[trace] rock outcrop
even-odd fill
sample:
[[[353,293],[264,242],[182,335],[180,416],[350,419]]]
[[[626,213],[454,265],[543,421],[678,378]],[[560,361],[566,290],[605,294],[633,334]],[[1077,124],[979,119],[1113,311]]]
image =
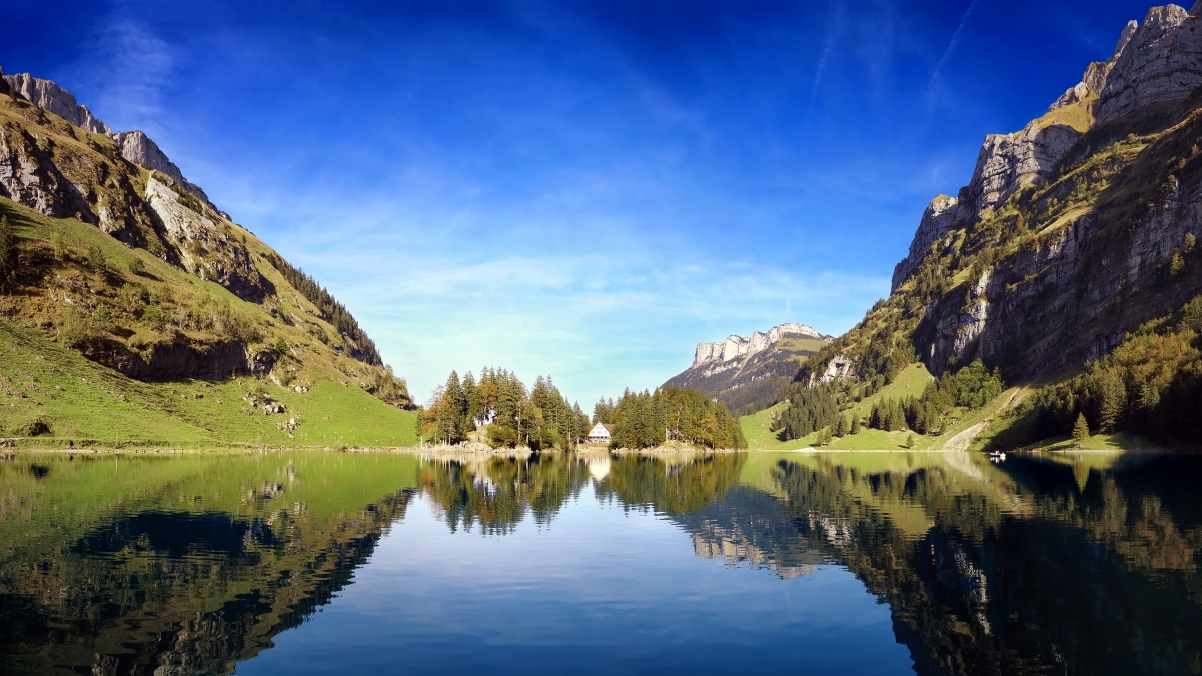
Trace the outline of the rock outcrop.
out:
[[[265,283],[244,245],[236,239],[231,229],[214,214],[206,214],[202,205],[198,211],[195,201],[190,205],[167,183],[172,179],[154,174],[147,182],[145,197],[159,228],[178,255],[178,262],[184,269],[204,280],[217,282],[239,297],[252,302],[261,302],[265,294]]]
[[[697,344],[693,367],[712,362],[727,362],[737,359],[751,356],[769,348],[786,335],[793,335],[820,339],[824,337],[811,327],[797,323],[785,323],[772,328],[766,333],[754,332],[750,338],[732,335],[722,342]]]
[[[1071,88],[1047,109],[1049,113],[1064,107],[1080,102],[1086,102],[1090,113],[1096,117],[1096,100],[1104,90],[1108,76],[1136,32],[1139,25],[1137,21],[1131,20],[1124,28],[1116,45],[1113,55],[1105,62],[1094,62],[1089,65],[1081,82]]]
[[[22,96],[37,106],[62,118],[69,123],[93,133],[109,135],[111,131],[104,123],[94,117],[90,110],[85,106],[77,104],[73,95],[52,81],[35,78],[28,72],[12,75],[4,75],[4,80]]]
[[[111,135],[113,139],[117,142],[122,156],[127,160],[138,166],[165,174],[204,202],[211,205],[207,195],[197,186],[188,181],[177,166],[161,151],[157,144],[141,131],[137,130],[129,132],[122,132]]]
[[[262,377],[269,373],[276,361],[277,354],[266,350],[252,351],[242,342],[230,342],[208,345],[180,342],[158,345],[143,351],[133,351],[117,340],[90,340],[79,346],[84,355],[127,376],[142,380],[165,380],[181,378],[216,380],[249,374]]]
[[[1102,123],[1126,115],[1151,104],[1184,101],[1202,82],[1202,26],[1196,17],[1202,5],[1195,5],[1191,13],[1176,5],[1169,4],[1149,10],[1142,25],[1130,35],[1129,41],[1113,63],[1098,101],[1098,122]]]
[[[938,196],[927,208],[906,257],[894,270],[893,291],[915,296],[903,300],[908,315],[921,317],[912,337],[917,353],[936,374],[977,357],[1001,366],[1009,377],[1042,378],[1106,355],[1129,333],[1151,318],[1172,313],[1202,291],[1202,267],[1196,243],[1202,234],[1202,158],[1197,149],[1202,133],[1202,110],[1193,101],[1202,84],[1202,4],[1188,11],[1174,4],[1150,9],[1142,25],[1132,21],[1124,28],[1111,59],[1089,65],[1081,82],[1062,95],[1043,116],[1015,135],[988,137],[970,182],[956,197]],[[842,358],[818,364],[810,372],[814,380],[843,377]],[[920,267],[930,273],[911,287],[902,288]],[[1012,201],[1017,190],[1033,183],[1036,189],[1020,201]],[[1000,221],[990,220],[1003,206],[1014,206]],[[1083,129],[1056,120],[1089,121]]]
[[[1045,116],[1031,122],[1017,133],[986,136],[969,184],[960,190],[956,199],[940,194],[926,208],[907,255],[894,269],[890,291],[895,291],[913,273],[929,246],[948,232],[960,228],[1005,203],[1022,187],[1046,179],[1079,137],[1098,122],[1125,114],[1148,103],[1184,100],[1202,80],[1202,47],[1195,50],[1192,41],[1198,22],[1181,8],[1173,5],[1151,9],[1143,27],[1131,20],[1122,31],[1112,56],[1106,61],[1089,64],[1081,82],[1066,91],[1049,108]],[[1065,121],[1074,117],[1062,113],[1072,105],[1082,108],[1073,125]],[[1162,52],[1173,55],[1157,59],[1147,55]],[[1180,48],[1170,44],[1175,39],[1183,41]]]
[[[941,195],[928,205],[910,248],[909,255],[895,267],[891,287],[894,292],[914,270],[929,245],[951,230],[955,229],[1004,203],[1022,187],[1045,178],[1082,133],[1074,127],[1055,120],[1041,119],[1030,123],[1021,131],[1010,134],[988,136],[980,152],[971,182],[954,198]]]
[[[702,343],[697,346],[693,363],[688,369],[668,380],[665,384],[692,388],[710,395],[733,410],[749,406],[758,409],[772,404],[779,393],[797,374],[800,364],[821,346],[832,339],[803,324],[786,322],[766,332],[754,332],[750,338],[732,335],[726,341],[714,343]],[[801,342],[781,341],[786,337],[810,340]]]

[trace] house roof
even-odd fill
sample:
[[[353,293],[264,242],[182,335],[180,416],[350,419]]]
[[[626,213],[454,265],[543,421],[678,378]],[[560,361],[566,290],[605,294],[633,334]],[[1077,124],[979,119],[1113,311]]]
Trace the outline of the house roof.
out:
[[[589,435],[591,436],[599,433],[598,428],[602,428],[607,436],[614,430],[614,425],[598,423],[590,429]]]

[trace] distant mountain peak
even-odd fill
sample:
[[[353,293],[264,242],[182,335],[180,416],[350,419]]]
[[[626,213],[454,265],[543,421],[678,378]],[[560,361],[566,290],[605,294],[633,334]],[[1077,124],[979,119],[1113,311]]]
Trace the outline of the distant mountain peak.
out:
[[[795,335],[818,339],[825,339],[822,335],[810,326],[797,323],[785,323],[774,327],[765,333],[756,331],[748,338],[736,335],[729,336],[724,342],[699,343],[696,348],[693,367],[713,362],[727,362],[743,357],[748,357],[769,348],[786,335]]]

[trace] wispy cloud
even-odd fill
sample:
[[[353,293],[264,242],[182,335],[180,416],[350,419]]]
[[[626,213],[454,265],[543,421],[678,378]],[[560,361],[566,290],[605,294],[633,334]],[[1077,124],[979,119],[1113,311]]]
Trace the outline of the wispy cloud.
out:
[[[972,0],[962,17],[948,45],[933,70],[927,89],[927,97],[928,104],[933,104],[934,98],[934,92],[943,70],[951,56],[959,46],[961,42],[970,17],[978,4],[980,0]]]
[[[156,35],[149,26],[126,14],[112,14],[101,20],[95,33],[88,38],[83,54],[76,67],[79,81],[90,83],[93,94],[90,107],[115,130],[147,127],[156,115],[161,114],[161,90],[169,84],[175,67],[175,59],[171,47]]]
[[[822,51],[816,69],[810,97],[810,106],[812,107],[818,93],[826,69],[837,41],[841,32],[846,8],[845,0],[832,0],[828,13]]]

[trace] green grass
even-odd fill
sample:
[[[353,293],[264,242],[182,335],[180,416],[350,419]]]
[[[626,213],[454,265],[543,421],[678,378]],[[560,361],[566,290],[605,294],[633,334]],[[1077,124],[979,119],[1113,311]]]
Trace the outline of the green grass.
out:
[[[74,219],[52,219],[2,197],[0,212],[9,219],[20,242],[22,266],[16,283],[0,295],[0,436],[19,439],[20,447],[201,447],[244,446],[396,447],[416,445],[415,416],[365,392],[382,370],[340,355],[336,337],[326,346],[310,333],[315,326],[331,337],[339,334],[271,265],[260,262],[259,270],[278,292],[259,305],[241,300],[217,283],[206,281],[160,260],[143,249],[127,246],[96,227]],[[159,346],[188,346],[200,352],[235,339],[215,323],[207,328],[156,327],[121,301],[123,289],[145,287],[164,310],[204,308],[208,298],[250,324],[258,338],[246,338],[247,353],[277,355],[271,378],[242,377],[215,382],[188,379],[154,382],[137,381],[82,355],[83,346],[121,344],[132,354],[148,355]],[[259,386],[287,409],[283,414],[266,414],[243,399],[248,391]],[[86,339],[66,345],[60,330],[73,306],[80,309],[77,320]],[[243,237],[251,254],[259,257],[272,251],[252,235]],[[89,252],[99,249],[106,263],[97,267]],[[308,392],[296,392],[275,382],[306,386]],[[66,255],[56,258],[54,241],[61,241]],[[138,275],[128,269],[135,258],[142,264]],[[110,311],[107,323],[100,319],[98,307]],[[292,421],[300,421],[297,429],[282,429]],[[288,349],[279,353],[280,338]]]
[[[748,444],[749,450],[791,450],[804,448],[808,445],[801,440],[785,442],[780,440],[777,434],[770,431],[770,427],[775,417],[788,406],[787,402],[783,402],[748,416],[741,417],[739,422]]]
[[[775,347],[783,351],[801,353],[793,355],[790,359],[800,364],[807,360],[809,355],[818,351],[829,344],[825,341],[818,339],[802,337],[784,337],[776,343]]]
[[[112,445],[201,447],[249,444],[280,446],[415,446],[414,414],[383,403],[352,383],[344,385],[323,379],[316,380],[308,392],[300,393],[264,382],[268,395],[285,405],[286,413],[267,415],[251,408],[242,397],[256,381],[249,377],[216,382],[194,380],[148,383],[130,379],[44,337],[40,332],[7,320],[0,320],[0,374],[7,391],[0,391],[0,426],[9,437],[21,437],[32,421],[40,419],[50,426],[50,434],[22,439],[21,446],[46,447]],[[300,420],[300,427],[290,433],[278,427],[293,418]]]
[[[1019,388],[1012,388],[974,412],[956,408],[950,413],[947,431],[938,436],[922,435],[908,431],[889,432],[861,427],[860,433],[835,439],[821,449],[832,451],[874,451],[939,450],[956,435],[977,424],[991,420],[1004,408],[1018,401]],[[769,430],[773,420],[788,404],[782,403],[753,415],[740,418],[740,423],[751,450],[796,450],[815,447],[817,432],[793,441],[783,441]],[[923,364],[917,363],[903,370],[892,383],[842,412],[846,416],[859,415],[862,421],[868,418],[874,405],[884,399],[897,399],[920,396],[933,377]],[[913,446],[906,445],[913,436]]]
[[[770,428],[773,420],[788,404],[781,403],[752,415],[741,417],[740,423],[751,450],[794,450],[812,447],[817,439],[817,433],[793,441],[782,441]],[[933,377],[923,364],[919,363],[903,370],[894,381],[873,395],[853,405],[844,415],[859,414],[862,420],[868,417],[874,404],[885,398],[898,398],[921,395],[926,385]],[[834,450],[904,450],[909,432],[887,432],[862,427],[860,433],[835,440],[826,448]],[[925,448],[935,445],[934,441],[914,435],[921,442],[915,448]]]

